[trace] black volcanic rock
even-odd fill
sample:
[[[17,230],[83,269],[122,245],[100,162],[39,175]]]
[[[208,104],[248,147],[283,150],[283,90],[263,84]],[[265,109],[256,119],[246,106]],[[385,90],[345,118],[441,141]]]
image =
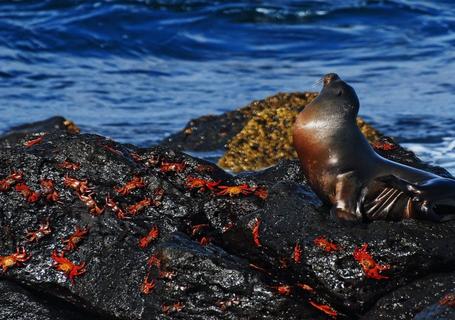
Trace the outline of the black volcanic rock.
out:
[[[0,285],[13,294],[0,296],[0,301],[9,307],[23,295],[24,304],[36,305],[46,313],[43,317],[71,317],[79,312],[80,318],[127,319],[163,319],[171,317],[185,319],[330,319],[311,304],[337,310],[339,319],[380,318],[387,306],[406,296],[406,317],[429,315],[440,306],[436,299],[412,297],[411,292],[419,288],[421,297],[435,296],[450,290],[450,277],[455,271],[455,222],[439,224],[412,220],[398,222],[342,223],[329,217],[328,211],[307,185],[297,162],[288,160],[266,170],[233,176],[207,162],[164,147],[143,149],[117,143],[100,136],[87,134],[71,135],[61,129],[44,135],[41,142],[27,148],[22,142],[34,138],[33,134],[24,136],[14,144],[0,150],[0,180],[15,172],[23,172],[23,181],[32,191],[41,192],[40,179],[52,179],[60,196],[57,202],[47,200],[42,193],[38,201],[30,204],[14,186],[0,194],[0,256],[7,256],[23,246],[32,257],[21,266],[10,267],[6,272],[0,271]],[[64,185],[65,176],[88,181],[94,199],[101,209],[110,195],[126,213],[128,207],[146,198],[154,199],[154,203],[135,215],[121,221],[109,207],[99,216],[92,215],[74,190]],[[75,277],[75,284],[53,266],[52,251],[61,252],[65,246],[63,242],[77,227],[89,227],[89,233],[79,244],[77,249],[66,253],[66,257],[76,264],[86,263],[86,273]],[[354,250],[368,242],[368,251],[377,263],[390,265],[390,269],[380,272],[389,279],[368,279],[353,255]],[[53,232],[33,244],[26,241],[26,231],[36,230],[47,219]],[[243,195],[221,195],[222,186],[243,185],[250,190],[268,190],[268,197],[248,191]],[[188,185],[191,176],[221,183],[212,190],[190,189]],[[146,185],[122,196],[115,190],[135,177],[141,177]],[[139,247],[139,241],[155,226],[159,227],[159,236],[145,248]],[[336,244],[339,250],[327,253],[313,241],[321,236]],[[144,278],[157,286],[148,294],[141,293]],[[75,172],[58,166],[65,161],[81,164]],[[439,170],[416,161],[411,163],[429,170]],[[301,259],[295,259],[296,243],[301,247]],[[404,319],[398,311],[390,314],[392,319]],[[148,265],[146,261],[153,256],[156,264]],[[436,278],[443,273],[447,273],[447,278]],[[183,164],[182,169],[172,163]],[[160,189],[165,192],[160,200]]]

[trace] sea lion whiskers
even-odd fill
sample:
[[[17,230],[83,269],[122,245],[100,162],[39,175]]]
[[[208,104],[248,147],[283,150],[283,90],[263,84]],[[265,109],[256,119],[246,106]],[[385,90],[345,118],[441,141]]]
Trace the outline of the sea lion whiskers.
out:
[[[312,86],[313,88],[319,86],[323,83],[323,79],[325,78],[322,77],[317,80],[313,82]]]

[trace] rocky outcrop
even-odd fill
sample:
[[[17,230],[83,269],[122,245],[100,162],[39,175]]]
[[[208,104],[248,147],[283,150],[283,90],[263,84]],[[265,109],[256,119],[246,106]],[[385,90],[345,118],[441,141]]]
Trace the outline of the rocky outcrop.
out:
[[[242,108],[215,116],[204,116],[190,121],[183,130],[172,135],[162,141],[160,145],[180,150],[209,151],[226,149],[224,155],[220,158],[218,164],[222,167],[237,172],[262,169],[276,164],[281,159],[295,159],[297,156],[292,144],[292,126],[298,113],[318,95],[314,92],[295,93],[280,93],[262,100],[257,100]],[[370,142],[374,143],[383,135],[368,124],[363,119],[358,118],[357,124]]]
[[[410,319],[415,316],[424,319],[431,314],[450,314],[451,307],[439,304],[444,295],[454,289],[452,276],[455,271],[455,222],[439,224],[412,220],[396,222],[342,223],[331,218],[328,211],[307,185],[296,160],[284,160],[267,170],[233,176],[210,163],[162,146],[144,149],[117,143],[100,136],[87,134],[69,134],[64,130],[56,130],[31,143],[38,136],[32,132],[0,151],[0,257],[0,263],[7,269],[0,272],[0,285],[9,293],[0,295],[0,300],[13,319],[29,307],[48,318],[127,319],[164,319],[168,318],[197,319],[328,319],[335,316],[339,319],[383,319],[386,312],[390,319]],[[447,172],[419,161],[384,137],[377,146],[386,157],[450,176]],[[19,262],[15,264],[4,258],[15,253],[19,247]],[[78,239],[70,237],[78,227],[88,231]],[[52,188],[42,180],[53,181]],[[24,302],[19,306],[14,305],[19,299]],[[366,272],[368,264],[373,270]],[[74,276],[73,284],[68,276]]]

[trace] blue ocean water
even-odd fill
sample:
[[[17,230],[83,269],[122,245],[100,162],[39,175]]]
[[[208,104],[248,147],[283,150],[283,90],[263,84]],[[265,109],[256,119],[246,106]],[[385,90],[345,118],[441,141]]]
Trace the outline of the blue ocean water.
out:
[[[17,124],[39,120],[58,114],[74,120],[84,131],[99,133],[120,141],[146,146],[183,127],[189,119],[209,113],[220,113],[282,91],[320,90],[314,84],[325,72],[336,72],[355,87],[361,102],[361,115],[387,134],[393,136],[427,160],[455,171],[455,5],[453,1],[385,0],[241,1],[176,0],[110,1],[41,0],[37,1],[5,1],[0,1],[0,133]]]

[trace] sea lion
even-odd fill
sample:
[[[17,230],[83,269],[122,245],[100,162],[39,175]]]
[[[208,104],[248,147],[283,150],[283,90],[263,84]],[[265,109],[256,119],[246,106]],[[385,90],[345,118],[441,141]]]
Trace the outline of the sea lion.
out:
[[[356,120],[359,109],[359,100],[354,89],[341,79],[337,74],[332,73],[323,76],[323,88],[317,97],[300,112],[293,127],[293,142],[306,178],[311,187],[324,202],[332,206],[332,214],[343,220],[374,220],[378,219],[397,220],[412,218],[426,219],[434,221],[445,221],[455,219],[455,179],[447,178],[386,159],[377,154],[356,125]]]

